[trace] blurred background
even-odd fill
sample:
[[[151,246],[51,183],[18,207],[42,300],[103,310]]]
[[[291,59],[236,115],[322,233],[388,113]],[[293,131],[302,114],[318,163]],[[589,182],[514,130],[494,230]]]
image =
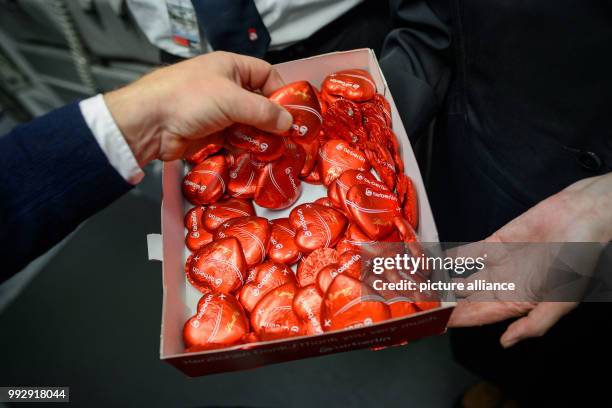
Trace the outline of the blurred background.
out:
[[[452,406],[458,396],[475,379],[452,361],[446,336],[423,340],[413,344],[374,352],[366,350],[264,367],[256,370],[191,379],[159,360],[159,341],[161,310],[161,264],[147,261],[146,234],[160,232],[160,165],[154,164],[146,169],[147,177],[131,193],[88,221],[64,241],[0,287],[0,386],[71,386],[71,402],[77,405],[98,406],[310,406],[319,404],[361,406]],[[11,128],[67,103],[119,87],[136,79],[162,62],[163,54],[140,29],[125,0],[0,0],[0,135],[7,133]]]

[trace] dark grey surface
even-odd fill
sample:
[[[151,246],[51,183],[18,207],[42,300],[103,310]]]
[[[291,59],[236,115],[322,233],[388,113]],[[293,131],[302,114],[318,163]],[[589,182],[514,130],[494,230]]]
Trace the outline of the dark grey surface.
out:
[[[161,302],[161,264],[147,261],[146,233],[159,232],[159,203],[132,194],[125,197],[87,222],[12,304],[0,316],[0,385],[65,385],[71,387],[71,400],[75,405],[98,406],[204,406],[208,405],[285,406],[321,406],[450,407],[457,395],[475,379],[451,361],[447,337],[429,338],[406,346],[374,352],[365,350],[263,367],[255,370],[190,379],[172,367],[158,360]]]

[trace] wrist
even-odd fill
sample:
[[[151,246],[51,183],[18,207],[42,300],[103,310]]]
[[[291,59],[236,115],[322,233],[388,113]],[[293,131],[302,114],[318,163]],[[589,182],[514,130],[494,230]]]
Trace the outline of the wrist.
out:
[[[612,172],[596,178],[597,188],[595,198],[595,202],[593,206],[594,210],[599,216],[599,220],[602,231],[602,242],[612,242]]]
[[[161,117],[157,103],[146,96],[146,90],[141,90],[135,85],[131,85],[111,92],[104,95],[105,102],[112,116],[141,168],[158,157],[161,146]]]
[[[608,242],[612,241],[612,173],[607,173],[609,174],[582,180],[567,188],[567,202],[569,207],[574,209],[573,213],[577,221],[584,223],[591,235],[591,241],[600,242]]]

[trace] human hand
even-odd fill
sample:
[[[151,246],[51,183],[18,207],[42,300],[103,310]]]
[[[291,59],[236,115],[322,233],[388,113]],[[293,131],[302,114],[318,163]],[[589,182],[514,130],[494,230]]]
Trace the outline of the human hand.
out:
[[[550,253],[535,246],[526,245],[523,250],[529,252],[529,256],[512,256],[503,251],[488,258],[486,268],[470,276],[466,281],[481,279],[496,282],[511,281],[518,282],[520,294],[471,292],[457,293],[458,297],[464,297],[465,301],[459,302],[450,319],[449,327],[463,327],[488,324],[516,317],[524,316],[510,324],[500,340],[502,346],[509,347],[524,339],[543,335],[566,314],[577,306],[577,302],[538,302],[537,297],[550,279],[542,269],[551,265]],[[606,175],[582,180],[573,184],[557,194],[543,201],[480,243],[474,244],[466,251],[478,251],[479,244],[495,243],[560,242],[591,242],[608,243],[612,238],[612,172]],[[595,252],[581,258],[580,265],[572,266],[585,270],[593,266],[598,257]],[[511,296],[526,301],[508,301]],[[483,300],[499,299],[491,303]],[[588,246],[590,250],[598,246]]]
[[[134,83],[105,95],[106,104],[141,167],[155,159],[167,161],[181,158],[195,151],[205,143],[204,138],[235,123],[248,124],[269,132],[278,133],[286,131],[291,125],[292,117],[285,109],[265,97],[284,84],[280,76],[265,60],[223,52],[214,52],[154,71]]]

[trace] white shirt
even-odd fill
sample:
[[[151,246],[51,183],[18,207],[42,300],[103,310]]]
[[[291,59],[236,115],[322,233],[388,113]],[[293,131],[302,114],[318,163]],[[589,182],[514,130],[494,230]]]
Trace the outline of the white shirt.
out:
[[[363,1],[364,0],[253,0],[271,37],[270,50],[282,49],[307,38]],[[128,8],[139,26],[152,44],[172,54],[186,58],[194,56],[200,53],[197,49],[179,45],[173,39],[173,30],[177,28],[174,22],[168,15],[168,4],[181,7],[185,10],[193,10],[190,0],[127,0]],[[207,42],[197,46],[205,52],[213,50]]]
[[[134,185],[138,184],[144,178],[144,173],[138,164],[136,159],[125,139],[113,118],[104,100],[103,95],[98,95],[81,101],[79,105],[82,114],[95,139],[106,156],[109,162],[126,181]]]

